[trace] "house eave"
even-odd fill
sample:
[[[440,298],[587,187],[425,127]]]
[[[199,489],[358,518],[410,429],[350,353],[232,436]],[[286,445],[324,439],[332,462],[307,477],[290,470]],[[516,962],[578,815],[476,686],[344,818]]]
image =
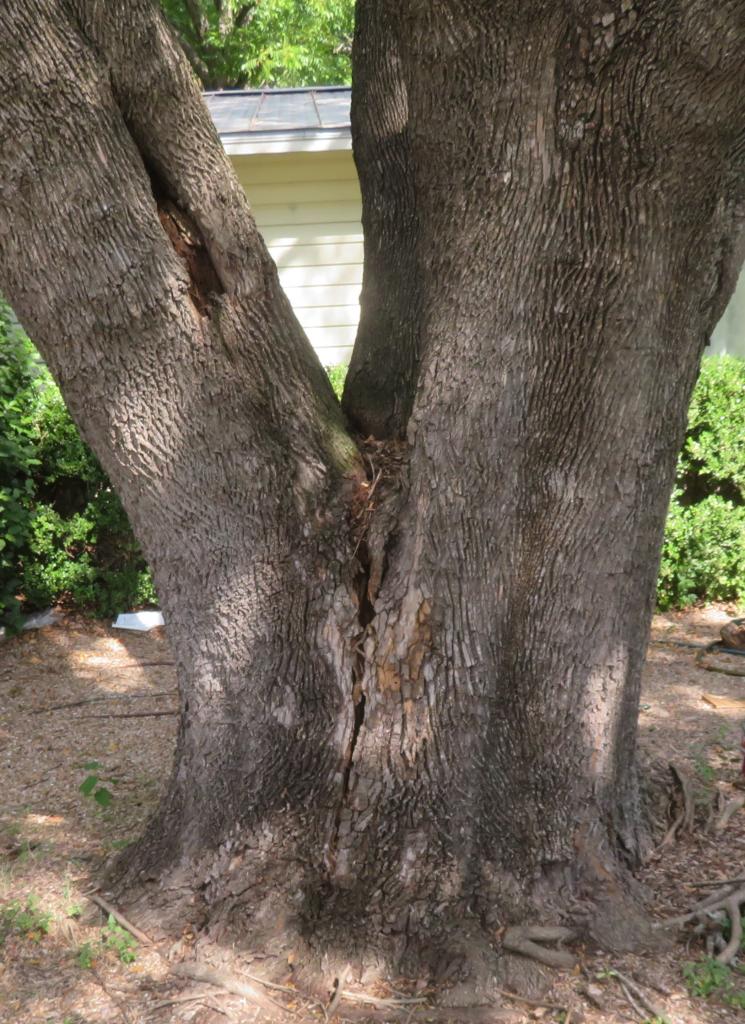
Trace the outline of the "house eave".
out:
[[[345,127],[337,129],[294,129],[290,131],[276,131],[241,133],[222,133],[220,137],[227,154],[231,156],[309,152],[348,151],[352,148],[350,128]]]

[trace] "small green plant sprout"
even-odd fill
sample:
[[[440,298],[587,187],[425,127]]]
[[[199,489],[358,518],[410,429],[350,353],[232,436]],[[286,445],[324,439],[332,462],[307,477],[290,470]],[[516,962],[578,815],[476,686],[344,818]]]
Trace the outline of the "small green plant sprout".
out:
[[[65,902],[64,910],[67,918],[76,918],[80,916],[82,912],[82,904],[73,898],[72,888],[70,882],[66,881],[63,887],[63,898]]]
[[[104,935],[104,944],[105,948],[114,952],[122,963],[127,964],[133,963],[136,958],[137,941],[129,933],[117,923],[113,916],[109,914]]]
[[[10,933],[21,935],[34,941],[38,941],[49,932],[52,920],[52,914],[40,909],[38,898],[32,894],[27,897],[25,904],[17,900],[11,901],[0,913],[0,947]]]
[[[101,784],[104,780],[112,785],[115,784],[115,780],[108,778],[103,779],[98,773],[101,768],[100,762],[94,761],[88,761],[82,767],[89,773],[79,787],[80,792],[87,797],[91,797],[97,804],[103,808],[107,808],[113,802],[113,794],[107,787]]]
[[[117,923],[113,916],[109,915],[105,927],[101,930],[99,942],[87,942],[79,947],[76,956],[76,962],[82,969],[89,969],[93,967],[94,963],[107,953],[113,953],[121,963],[130,964],[136,960],[137,943],[133,937]]]
[[[86,942],[79,947],[76,956],[76,962],[79,967],[86,970],[92,968],[96,958],[96,950],[91,942]]]

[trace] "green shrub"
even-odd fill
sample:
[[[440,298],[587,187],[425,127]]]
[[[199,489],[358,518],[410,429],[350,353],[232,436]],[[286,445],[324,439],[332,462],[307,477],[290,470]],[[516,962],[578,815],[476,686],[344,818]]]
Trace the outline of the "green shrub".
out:
[[[326,371],[337,398],[341,400],[348,368],[347,364],[340,364],[338,365],[326,367]]]
[[[57,386],[5,304],[0,304],[0,622],[14,631],[20,624],[21,602],[29,611],[59,602],[106,617],[127,608],[157,603],[150,573],[130,529],[127,517],[107,478],[90,449],[83,442],[68,413]]]
[[[699,379],[694,391],[689,411],[688,428],[679,463],[679,479],[683,504],[692,504],[711,494],[718,494],[738,504],[745,504],[745,361],[729,356],[717,356],[704,359]]]
[[[660,608],[683,607],[699,600],[745,602],[745,361],[726,356],[705,358],[691,402],[687,433],[679,459],[676,488],[671,501],[666,527],[657,593]]]
[[[33,441],[34,433],[34,414],[38,399],[38,381],[42,371],[39,360],[31,344],[15,322],[10,308],[0,298],[0,622],[12,630],[19,628],[21,607],[17,597],[21,584],[20,563],[27,551],[33,484],[31,477],[36,464]]]

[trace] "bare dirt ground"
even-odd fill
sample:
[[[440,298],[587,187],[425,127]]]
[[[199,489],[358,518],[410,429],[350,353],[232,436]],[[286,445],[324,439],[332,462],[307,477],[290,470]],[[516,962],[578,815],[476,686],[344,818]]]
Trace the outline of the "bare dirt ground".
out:
[[[167,950],[132,944],[89,899],[109,858],[137,835],[167,779],[175,736],[175,681],[167,640],[160,629],[147,634],[128,633],[70,616],[57,625],[0,643],[0,1020],[5,1024],[169,1024],[269,1020],[251,1000],[171,974]],[[705,670],[695,663],[696,650],[663,641],[710,642],[736,610],[714,607],[657,616],[646,670],[641,719],[642,748],[662,764],[672,760],[690,780],[697,805],[696,825],[653,856],[640,875],[654,916],[682,913],[709,891],[700,883],[745,875],[745,809],[738,810],[721,833],[706,827],[707,810],[718,790],[726,801],[738,793],[740,725],[745,718],[745,678]],[[704,958],[701,945],[685,937],[670,954],[610,958],[582,949],[575,972],[558,973],[542,1008],[504,998],[515,1020],[541,1019],[562,1024],[607,1024],[626,1020],[697,1024],[745,1020],[745,1009],[723,1002],[721,987],[705,998],[692,996],[682,974],[683,964]],[[278,1020],[308,1021],[350,1017],[350,1004],[342,1000],[331,1015],[285,992],[265,992],[284,1007],[272,1015]],[[635,978],[653,1006],[632,1008],[614,971]],[[81,782],[94,773],[114,797],[107,808],[80,792]],[[745,659],[717,656],[709,660],[739,672],[745,671]],[[410,1012],[411,1024],[429,1019],[426,1009]],[[745,974],[735,973],[735,990],[745,992]],[[379,1004],[376,1019],[387,1020],[385,1004]],[[390,989],[377,992],[380,998],[396,993]]]

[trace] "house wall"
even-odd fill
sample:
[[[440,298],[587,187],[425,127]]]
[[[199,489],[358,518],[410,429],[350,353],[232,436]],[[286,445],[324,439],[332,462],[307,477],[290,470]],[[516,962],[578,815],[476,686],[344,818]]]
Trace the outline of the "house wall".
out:
[[[300,152],[235,156],[231,158],[251,204],[257,223],[278,266],[281,281],[300,321],[324,365],[334,365],[349,360],[357,328],[363,257],[360,190],[351,150],[328,152]]]
[[[722,318],[713,333],[710,346],[706,350],[706,354],[720,354],[725,353],[745,358],[745,269],[741,274],[734,294]]]
[[[279,268],[280,278],[300,321],[325,366],[349,361],[359,318],[359,297],[363,262],[360,189],[350,149],[332,151],[282,152],[230,156],[250,201],[259,227]],[[733,299],[714,333],[707,354],[725,352],[745,358],[745,271]]]

